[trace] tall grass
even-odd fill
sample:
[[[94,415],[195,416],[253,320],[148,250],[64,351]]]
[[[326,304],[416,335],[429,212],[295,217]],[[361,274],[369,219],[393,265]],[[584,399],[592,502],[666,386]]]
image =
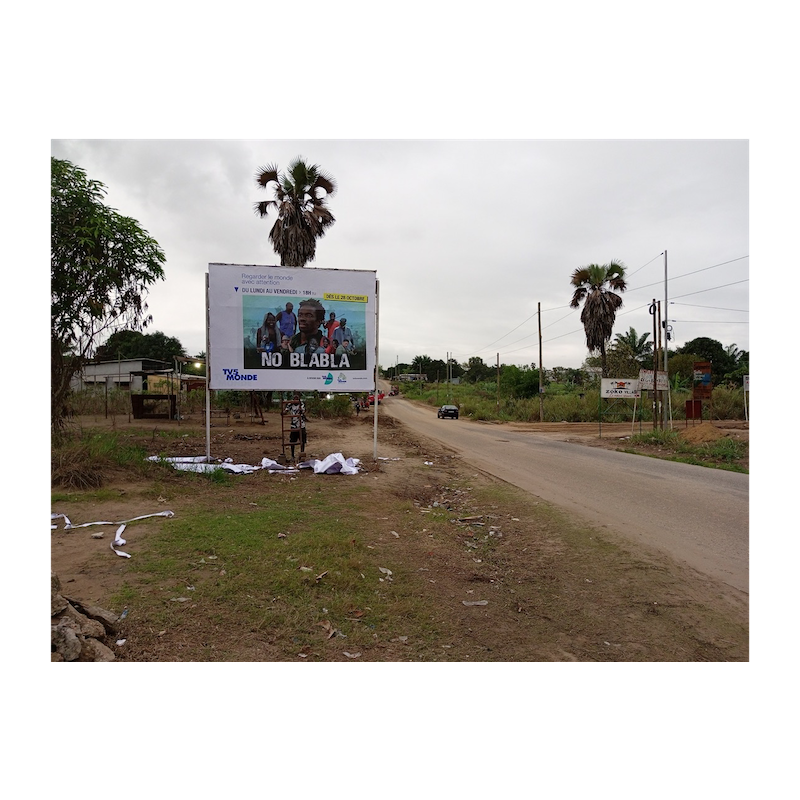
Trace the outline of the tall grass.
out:
[[[738,465],[737,462],[746,457],[748,449],[746,444],[728,437],[722,437],[712,442],[696,443],[685,440],[678,431],[660,429],[631,436],[628,441],[632,445],[656,446],[673,453],[672,460],[705,466],[715,466],[733,471],[748,472],[747,468]],[[659,458],[669,457],[659,452]]]
[[[70,398],[72,413],[76,416],[115,416],[131,414],[131,395],[129,391],[116,389],[106,392],[102,389],[84,389],[71,393]],[[326,418],[350,417],[352,411],[352,404],[347,394],[335,394],[329,400],[324,393],[310,393],[304,397],[307,413],[311,416]],[[234,414],[246,414],[251,412],[251,393],[247,391],[224,391],[211,392],[211,410],[222,410]],[[180,401],[180,415],[200,414],[204,413],[206,401],[205,391],[201,389],[182,394]],[[271,407],[265,401],[266,392],[261,392],[263,411],[279,411],[282,396],[282,392],[274,392]]]
[[[79,431],[66,436],[53,446],[51,458],[51,480],[53,485],[71,489],[91,489],[100,487],[104,484],[108,475],[116,470],[122,470],[143,476],[151,476],[159,471],[159,466],[148,461],[143,447],[131,444],[114,432],[86,432]]]
[[[404,396],[434,406],[451,403],[459,406],[461,415],[472,419],[527,422],[597,422],[601,413],[604,422],[619,422],[632,421],[634,417],[634,401],[614,402],[600,399],[599,388],[569,389],[555,385],[549,386],[542,397],[543,416],[541,416],[539,398],[516,398],[497,392],[496,385],[487,382],[482,384],[461,384],[457,385],[414,383],[401,384],[400,389]],[[703,402],[703,418],[707,420],[718,419],[745,419],[742,387],[719,386],[713,389],[711,401]],[[672,420],[686,420],[686,401],[692,398],[691,390],[673,390],[670,396]],[[635,405],[635,417],[637,421],[653,421],[653,400],[646,394]]]

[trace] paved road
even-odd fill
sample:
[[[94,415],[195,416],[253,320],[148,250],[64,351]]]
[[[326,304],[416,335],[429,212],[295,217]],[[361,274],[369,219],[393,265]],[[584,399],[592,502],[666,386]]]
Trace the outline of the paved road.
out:
[[[467,462],[587,520],[661,552],[745,593],[749,585],[749,475],[677,463],[557,441],[537,433],[465,420],[438,420],[436,411],[393,396],[381,405],[382,409],[422,435],[435,439],[453,449]]]

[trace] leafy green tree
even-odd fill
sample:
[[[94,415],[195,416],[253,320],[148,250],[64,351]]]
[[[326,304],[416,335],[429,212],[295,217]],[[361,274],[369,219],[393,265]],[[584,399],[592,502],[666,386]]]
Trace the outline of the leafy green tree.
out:
[[[448,377],[446,363],[440,359],[432,359],[427,367],[426,374],[428,383],[437,381],[442,382],[446,381]]]
[[[521,367],[514,365],[504,365],[501,367],[500,382],[502,391],[514,398],[529,398],[538,396],[539,390],[539,370],[525,365]]]
[[[677,387],[691,387],[693,378],[693,363],[702,359],[694,354],[688,353],[677,353],[668,357],[668,373],[670,381]]]
[[[426,355],[418,355],[412,360],[411,371],[414,374],[423,374],[426,376],[426,380],[431,380],[428,376],[428,372],[432,359]]]
[[[652,368],[653,348],[653,342],[649,341],[650,333],[645,333],[640,336],[634,328],[630,327],[628,331],[624,334],[616,334],[612,347],[626,352],[642,366]]]
[[[264,188],[274,184],[274,199],[255,203],[255,211],[264,219],[272,210],[278,215],[269,235],[274,251],[281,257],[281,266],[291,266],[302,267],[315,259],[317,241],[336,220],[327,206],[328,198],[336,192],[336,181],[317,165],[309,165],[299,156],[291,162],[287,173],[280,173],[276,165],[269,165],[260,169],[256,176],[256,183]]]
[[[468,359],[467,366],[463,377],[469,383],[478,383],[487,380],[493,376],[495,372],[493,368],[485,364],[482,358],[477,356],[473,356]]]
[[[607,353],[607,368],[610,375],[622,378],[637,378],[642,367],[652,369],[652,342],[646,341],[651,334],[647,333],[640,336],[632,326],[625,334],[616,334],[614,342]]]
[[[586,374],[583,370],[579,369],[556,366],[549,370],[545,370],[545,377],[548,382],[553,382],[570,386],[583,386],[586,379]],[[531,366],[535,369],[535,364]]]
[[[99,361],[120,359],[143,358],[170,362],[176,357],[182,357],[186,355],[185,349],[177,338],[166,336],[161,330],[150,334],[145,334],[139,331],[125,330],[114,332],[104,344],[97,348],[95,358]]]
[[[711,363],[712,383],[717,386],[723,381],[725,375],[735,370],[737,365],[735,357],[728,352],[719,341],[705,337],[699,337],[688,342],[677,350],[677,354],[691,354],[696,356],[695,361],[707,361]]]
[[[617,310],[624,304],[618,293],[627,289],[624,277],[626,268],[622,262],[613,261],[605,265],[592,264],[576,269],[571,276],[571,285],[575,287],[570,306],[576,309],[583,301],[583,307],[580,318],[584,328],[587,348],[592,353],[599,351],[604,376],[607,376],[606,353],[606,344],[611,338]]]
[[[51,158],[51,425],[55,437],[63,432],[71,379],[93,352],[98,340],[119,329],[141,330],[151,322],[145,299],[149,287],[163,277],[164,254],[158,243],[133,219],[102,203],[106,190],[102,183],[88,178],[84,170],[67,161]]]
[[[453,358],[449,358],[447,362],[447,366],[449,369],[451,378],[459,378],[463,376],[464,370],[462,366]]]

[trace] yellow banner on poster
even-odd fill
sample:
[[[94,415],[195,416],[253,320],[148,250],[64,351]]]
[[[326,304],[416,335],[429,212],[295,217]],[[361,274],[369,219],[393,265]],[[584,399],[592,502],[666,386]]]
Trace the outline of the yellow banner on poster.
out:
[[[333,293],[325,293],[323,297],[324,299],[330,301],[353,302],[368,303],[368,296],[364,295],[357,295]]]

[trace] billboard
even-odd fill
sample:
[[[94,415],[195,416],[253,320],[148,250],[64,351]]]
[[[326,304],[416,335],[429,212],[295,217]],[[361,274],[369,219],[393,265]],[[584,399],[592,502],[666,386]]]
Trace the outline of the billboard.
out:
[[[638,398],[640,391],[639,381],[635,379],[601,378],[601,397],[606,398]]]
[[[712,373],[712,366],[710,362],[693,362],[693,399],[711,399],[713,386],[711,381]]]
[[[654,388],[654,370],[640,369],[639,378],[639,385],[641,390],[647,390],[652,391]],[[667,371],[659,370],[656,376],[656,384],[655,389],[658,391],[669,391],[669,383]]]
[[[209,263],[208,270],[209,385],[211,389],[354,392],[372,390],[375,383],[377,280],[376,271],[321,269]]]

